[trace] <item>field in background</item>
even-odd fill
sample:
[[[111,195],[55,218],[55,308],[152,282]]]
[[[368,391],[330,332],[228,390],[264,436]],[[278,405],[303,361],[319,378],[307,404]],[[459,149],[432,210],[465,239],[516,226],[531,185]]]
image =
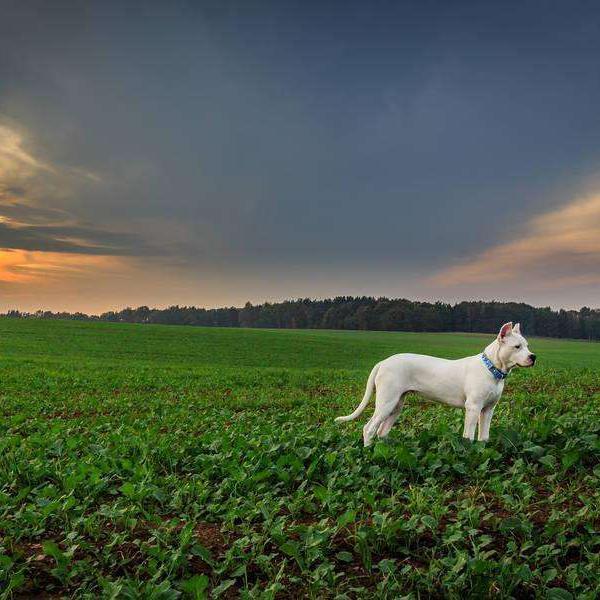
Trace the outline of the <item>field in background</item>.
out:
[[[408,594],[424,597],[459,596],[468,590],[477,597],[597,598],[600,593],[600,440],[600,343],[530,339],[539,366],[512,374],[492,426],[490,444],[466,446],[461,440],[462,412],[410,402],[388,439],[364,451],[360,438],[364,418],[351,424],[335,425],[332,417],[350,412],[359,401],[373,363],[395,352],[422,352],[451,358],[479,352],[492,338],[485,335],[223,329],[1,319],[0,324],[0,536],[0,594],[146,598],[211,597],[395,597]]]

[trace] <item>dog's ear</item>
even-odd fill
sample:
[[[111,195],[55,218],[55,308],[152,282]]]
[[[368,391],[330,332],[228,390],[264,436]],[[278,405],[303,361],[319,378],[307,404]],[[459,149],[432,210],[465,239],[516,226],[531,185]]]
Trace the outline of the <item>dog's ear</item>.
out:
[[[513,322],[508,322],[503,325],[500,329],[498,336],[498,341],[503,342],[505,337],[506,337],[512,333],[513,326]]]
[[[520,327],[520,323],[517,323],[513,326],[512,331],[515,333],[520,335],[521,333]]]

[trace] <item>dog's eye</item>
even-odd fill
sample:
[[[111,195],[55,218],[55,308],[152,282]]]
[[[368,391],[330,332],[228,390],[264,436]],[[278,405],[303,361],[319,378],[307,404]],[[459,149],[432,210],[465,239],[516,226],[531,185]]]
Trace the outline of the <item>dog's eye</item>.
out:
[[[517,345],[516,344],[515,349],[520,349],[521,347],[521,345]]]

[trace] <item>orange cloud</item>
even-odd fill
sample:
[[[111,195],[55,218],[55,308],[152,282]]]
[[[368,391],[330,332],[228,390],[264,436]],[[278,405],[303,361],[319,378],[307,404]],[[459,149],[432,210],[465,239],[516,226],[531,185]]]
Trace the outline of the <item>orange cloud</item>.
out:
[[[65,279],[91,275],[98,272],[121,271],[125,266],[123,258],[110,256],[52,252],[28,251],[17,249],[2,249],[0,253],[0,282],[21,283],[29,283],[41,285]]]
[[[518,239],[492,247],[466,263],[450,267],[433,276],[430,282],[436,285],[447,287],[465,284],[526,279],[527,284],[554,288],[570,285],[586,285],[600,283],[600,196],[593,196],[575,201],[561,208],[534,218],[522,229]]]

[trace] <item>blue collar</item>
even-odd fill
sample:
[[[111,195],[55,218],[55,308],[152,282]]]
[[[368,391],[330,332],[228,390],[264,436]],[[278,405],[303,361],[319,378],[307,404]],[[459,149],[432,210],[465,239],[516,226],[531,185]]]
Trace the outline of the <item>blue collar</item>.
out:
[[[494,377],[495,379],[499,380],[503,380],[508,376],[508,372],[505,372],[497,368],[487,356],[483,351],[481,357],[484,364]]]

